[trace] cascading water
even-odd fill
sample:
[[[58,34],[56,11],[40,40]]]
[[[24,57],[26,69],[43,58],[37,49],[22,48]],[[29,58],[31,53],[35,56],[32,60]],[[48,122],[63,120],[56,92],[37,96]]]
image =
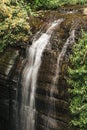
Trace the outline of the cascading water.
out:
[[[66,54],[68,47],[72,45],[75,41],[75,30],[72,30],[70,33],[70,35],[64,45],[57,59],[57,64],[54,78],[53,79],[53,85],[51,86],[50,95],[50,99],[54,99],[53,98],[53,93],[55,88],[53,87],[57,85],[55,84],[58,84],[59,78],[61,72],[61,68],[63,60]],[[55,113],[56,112],[55,107],[55,102],[56,101],[52,100],[53,102],[52,101],[53,107],[49,106],[48,110],[49,108],[49,111],[47,117],[48,117],[48,121],[46,123],[47,125],[45,126],[47,126],[45,130],[48,130],[49,128],[49,118],[51,114],[51,112],[50,108],[51,108],[53,112],[53,116],[54,116],[53,118],[55,118]]]
[[[75,30],[72,30],[69,37],[68,38],[63,47],[57,59],[57,65],[56,74],[53,81],[55,85],[56,81],[58,82],[59,78],[59,75],[61,71],[61,67],[62,65],[63,59],[67,51],[67,48],[75,42]]]
[[[51,35],[56,26],[60,24],[63,20],[64,19],[57,19],[59,20],[55,21],[52,23],[51,24],[47,31],[40,36],[40,38],[35,41],[35,39],[33,42],[31,46],[28,50],[27,57],[27,62],[23,72],[22,83],[22,96],[21,111],[21,115],[20,119],[21,125],[20,123],[21,127],[21,130],[34,130],[35,128],[35,93],[37,81],[37,77],[39,68],[41,64],[41,60],[42,54],[46,46],[49,42]]]

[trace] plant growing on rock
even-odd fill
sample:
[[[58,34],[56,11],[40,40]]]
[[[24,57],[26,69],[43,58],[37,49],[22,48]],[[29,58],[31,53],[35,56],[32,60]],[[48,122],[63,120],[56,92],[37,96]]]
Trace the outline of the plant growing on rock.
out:
[[[79,42],[75,44],[73,48],[73,52],[70,57],[71,65],[68,70],[69,74],[69,79],[68,81],[71,87],[69,90],[70,94],[72,95],[70,107],[71,112],[73,117],[71,122],[72,122],[73,125],[79,127],[80,130],[86,130],[87,128],[87,34],[83,32],[82,34],[82,38],[78,41]]]
[[[87,0],[26,0],[31,3],[32,7],[34,7],[36,9],[55,9],[56,7],[56,9],[60,6],[64,5],[68,5],[72,4],[70,5],[81,4],[86,4],[87,2]]]
[[[4,1],[0,1],[0,52],[4,50],[3,49],[9,44],[13,44],[16,43],[20,44],[21,43],[25,43],[29,41],[30,29],[30,27],[28,19],[29,19],[28,16],[27,10],[26,10],[24,1],[22,0],[18,1],[20,0],[2,0]]]

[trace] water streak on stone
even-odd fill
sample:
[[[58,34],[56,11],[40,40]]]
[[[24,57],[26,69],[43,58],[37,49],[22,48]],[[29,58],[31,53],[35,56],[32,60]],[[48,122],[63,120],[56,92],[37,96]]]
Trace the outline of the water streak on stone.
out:
[[[54,90],[55,90],[54,85],[58,84],[59,80],[59,77],[61,72],[61,68],[64,58],[64,57],[66,54],[68,47],[74,43],[75,41],[75,30],[72,30],[69,37],[68,38],[63,47],[57,59],[57,66],[55,71],[55,75],[53,79],[53,84],[55,84],[51,86],[50,94],[50,98],[53,98],[53,94]],[[56,112],[55,107],[55,99],[53,102],[53,108],[52,107],[51,110],[52,108],[54,112],[55,113]],[[50,113],[51,113],[50,108],[50,105],[49,107],[48,120],[49,120]],[[49,126],[48,122],[47,124],[47,128],[44,130],[48,130]],[[55,114],[54,115],[55,116]],[[55,118],[55,117],[54,117],[54,118]]]
[[[75,41],[75,30],[72,30],[69,37],[68,38],[63,47],[57,59],[57,65],[56,74],[54,78],[54,84],[59,81],[59,76],[61,72],[61,69],[62,63],[64,59],[64,57],[67,51],[68,47],[72,45]]]
[[[51,35],[56,26],[58,26],[63,20],[64,19],[60,19],[56,21],[55,21],[52,23],[51,24],[47,31],[40,36],[36,41],[34,40],[31,46],[27,51],[27,58],[26,56],[27,62],[23,72],[22,83],[23,88],[22,91],[22,97],[21,114],[21,120],[20,118],[21,126],[21,130],[34,130],[35,128],[35,93],[37,81],[38,71],[40,67],[41,63],[41,59],[42,55],[43,52],[46,47],[46,46],[49,42]]]

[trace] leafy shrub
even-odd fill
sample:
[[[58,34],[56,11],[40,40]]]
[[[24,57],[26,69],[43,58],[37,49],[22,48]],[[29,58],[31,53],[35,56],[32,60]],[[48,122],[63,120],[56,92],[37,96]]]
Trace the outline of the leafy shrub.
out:
[[[73,116],[72,123],[75,126],[79,127],[80,130],[86,130],[87,128],[87,34],[85,33],[82,34],[82,39],[80,39],[78,43],[74,45],[73,49],[73,53],[70,57],[70,59],[72,66],[68,68],[69,74],[69,79],[68,81],[71,86],[70,90],[69,88],[69,92],[70,92],[72,96],[71,100],[70,109]]]
[[[32,4],[34,8],[39,9],[54,9],[59,7],[59,6],[71,4],[71,5],[74,4],[83,4],[87,3],[87,0],[32,0],[34,1],[29,0],[31,1],[27,0],[28,1]]]
[[[3,51],[4,48],[9,44],[11,44],[18,43],[18,44],[22,42],[27,42],[29,41],[30,29],[29,23],[28,20],[29,19],[28,16],[23,0],[20,0],[20,2],[18,1],[17,3],[17,0],[4,0],[1,2],[0,0],[0,52]]]

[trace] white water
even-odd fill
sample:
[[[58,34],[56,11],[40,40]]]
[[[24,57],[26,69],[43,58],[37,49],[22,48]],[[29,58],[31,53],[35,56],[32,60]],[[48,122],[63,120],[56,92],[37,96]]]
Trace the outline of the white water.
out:
[[[55,21],[52,23],[51,24],[47,31],[41,35],[39,39],[35,40],[37,41],[34,40],[31,46],[27,51],[27,58],[26,56],[27,62],[23,72],[22,83],[23,88],[22,91],[22,97],[21,114],[21,130],[34,130],[35,124],[35,93],[37,81],[38,71],[40,67],[41,63],[41,59],[42,55],[43,52],[46,47],[46,46],[49,42],[51,35],[56,26],[60,24],[63,20],[64,19],[60,19],[56,21]]]
[[[53,108],[52,109],[54,118],[53,116],[54,119],[55,117],[55,113],[56,115],[55,111],[56,113],[55,106],[55,100],[53,100],[53,93],[55,88],[53,87],[57,84],[56,83],[58,84],[59,80],[60,72],[61,74],[61,69],[64,58],[65,54],[66,56],[67,49],[68,47],[74,43],[75,43],[75,30],[72,30],[69,37],[68,38],[63,47],[57,59],[57,66],[55,71],[55,75],[53,79],[53,84],[55,84],[51,86],[50,94],[50,98],[53,102],[52,101]],[[49,109],[49,110],[47,118],[48,116],[48,122],[46,122],[47,126],[48,127],[44,130],[48,130],[49,128],[49,117],[51,113],[50,107],[51,108],[50,105],[48,109]]]
[[[70,35],[64,45],[57,59],[57,65],[56,74],[54,78],[54,82],[53,80],[54,84],[59,81],[59,75],[61,71],[62,62],[63,62],[65,54],[66,54],[67,50],[67,48],[75,42],[75,30],[72,30],[70,33]]]

